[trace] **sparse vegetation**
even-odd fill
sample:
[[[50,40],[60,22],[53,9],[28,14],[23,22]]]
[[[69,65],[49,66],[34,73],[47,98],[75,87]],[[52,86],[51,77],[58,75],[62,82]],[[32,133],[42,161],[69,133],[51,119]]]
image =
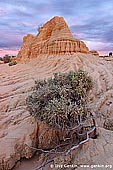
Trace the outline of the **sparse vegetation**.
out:
[[[64,74],[58,73],[54,74],[54,77],[46,80],[39,80],[35,82],[35,86],[31,95],[26,99],[27,107],[31,115],[45,122],[49,125],[53,127],[60,128],[60,129],[71,128],[78,124],[78,122],[84,121],[86,119],[87,115],[86,102],[87,104],[87,96],[89,91],[92,87],[92,81],[90,77],[88,76],[86,72],[79,70],[75,72],[63,73]]]
[[[0,57],[0,61],[3,61],[3,59],[4,58]]]
[[[0,57],[0,61],[4,61],[4,63],[11,63],[9,65],[11,66],[17,64],[15,60],[16,58],[17,57],[13,55],[9,55],[7,54],[3,57],[4,58]]]
[[[109,52],[109,56],[112,56],[112,52]]]
[[[17,64],[17,62],[15,61],[11,61],[10,63],[9,61],[9,66],[12,66]]]
[[[11,62],[11,56],[7,55],[6,54],[3,58],[4,63],[8,63]]]

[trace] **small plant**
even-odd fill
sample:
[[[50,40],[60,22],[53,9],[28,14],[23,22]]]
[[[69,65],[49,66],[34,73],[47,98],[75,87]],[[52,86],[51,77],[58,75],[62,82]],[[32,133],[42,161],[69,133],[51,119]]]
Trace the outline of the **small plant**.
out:
[[[91,78],[87,75],[87,73],[81,70],[79,70],[75,72],[63,73],[64,74],[59,73],[55,73],[53,78],[50,78],[46,80],[39,80],[35,82],[35,86],[31,95],[27,97],[26,101],[27,107],[31,115],[45,122],[52,127],[62,129],[71,128],[78,124],[87,118],[87,108],[86,108],[88,92],[92,87],[92,82]]]
[[[3,58],[4,63],[8,63],[11,62],[11,56],[7,55],[6,54]]]
[[[3,61],[3,59],[4,58],[0,57],[0,61]]]
[[[109,52],[109,57],[112,56],[112,52]]]
[[[17,62],[15,61],[11,61],[10,63],[9,61],[9,66],[12,66],[17,64]]]

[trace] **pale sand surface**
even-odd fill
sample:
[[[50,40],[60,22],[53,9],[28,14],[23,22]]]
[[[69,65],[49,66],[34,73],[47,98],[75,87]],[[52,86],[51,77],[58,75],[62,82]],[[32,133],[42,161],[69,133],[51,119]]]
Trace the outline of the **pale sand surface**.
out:
[[[104,59],[100,59],[97,57],[89,55],[77,53],[73,55],[57,56],[40,56],[35,59],[32,59],[29,63],[23,64],[18,64],[14,66],[10,67],[6,64],[1,64],[0,67],[0,163],[5,167],[9,168],[13,167],[18,160],[22,157],[30,158],[33,154],[31,150],[25,146],[27,142],[30,145],[35,145],[35,140],[37,128],[36,122],[34,120],[29,114],[26,109],[25,98],[29,95],[31,91],[31,87],[34,86],[34,81],[38,79],[42,79],[47,78],[51,76],[56,72],[66,72],[80,68],[87,71],[92,78],[94,82],[94,87],[90,94],[90,98],[89,107],[91,107],[92,111],[96,112],[97,120],[99,126],[103,128],[103,123],[105,119],[109,117],[113,117],[113,58]],[[21,164],[20,169],[22,170],[22,165],[23,167],[27,166],[30,167],[35,166],[34,160],[24,161],[28,163],[25,163]],[[29,164],[30,161],[33,163]],[[23,170],[28,170],[27,168]]]

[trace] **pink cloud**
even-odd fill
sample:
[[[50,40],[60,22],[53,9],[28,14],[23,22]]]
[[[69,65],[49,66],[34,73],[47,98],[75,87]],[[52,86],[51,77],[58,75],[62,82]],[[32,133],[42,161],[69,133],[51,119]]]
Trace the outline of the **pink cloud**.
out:
[[[6,13],[4,9],[0,8],[0,16],[4,15]]]
[[[17,55],[18,54],[18,50],[16,49],[11,49],[13,50],[9,49],[0,49],[0,57],[2,57],[7,54],[10,55]]]
[[[95,50],[98,51],[100,55],[108,55],[111,50],[109,50],[109,44],[107,44],[103,42],[94,42],[94,41],[84,41],[89,49],[89,50]],[[105,47],[107,48],[105,49]],[[104,51],[103,49],[105,49]],[[106,49],[107,49],[107,50]]]
[[[73,32],[73,37],[74,35],[75,39],[85,40],[86,38],[85,34],[78,31],[74,31],[76,32]]]
[[[16,24],[21,25],[27,27],[32,27],[36,26],[36,24],[27,22],[19,22]]]

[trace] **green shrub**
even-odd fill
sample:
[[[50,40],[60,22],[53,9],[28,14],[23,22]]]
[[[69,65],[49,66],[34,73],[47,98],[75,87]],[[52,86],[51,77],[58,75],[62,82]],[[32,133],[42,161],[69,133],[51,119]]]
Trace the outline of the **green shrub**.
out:
[[[109,56],[112,56],[112,52],[109,52]]]
[[[30,113],[30,114],[53,127],[61,128],[69,128],[74,126],[78,124],[78,121],[80,121],[80,119],[85,120],[87,113],[86,105],[87,101],[87,96],[89,91],[92,87],[92,81],[90,77],[83,71],[79,70],[75,72],[63,73],[64,74],[59,73],[55,73],[53,78],[50,78],[46,80],[39,80],[35,82],[35,86],[31,95],[27,97],[26,101],[27,107]]]
[[[0,57],[0,61],[3,61],[3,59],[4,58]]]
[[[11,62],[11,56],[7,55],[6,54],[3,58],[4,63],[8,63]]]
[[[15,61],[11,61],[10,63],[9,61],[9,66],[12,66],[17,64],[17,62]]]

